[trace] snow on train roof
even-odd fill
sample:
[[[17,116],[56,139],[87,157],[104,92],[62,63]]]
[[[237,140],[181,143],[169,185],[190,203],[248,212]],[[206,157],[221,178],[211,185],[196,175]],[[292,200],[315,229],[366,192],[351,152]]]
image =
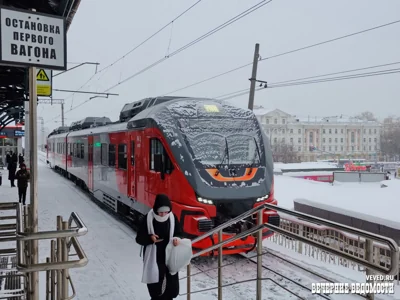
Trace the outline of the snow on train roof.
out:
[[[252,111],[234,106],[224,101],[215,99],[205,98],[177,98],[177,99],[161,103],[146,109],[136,115],[128,121],[131,122],[147,118],[151,118],[158,122],[162,122],[164,119],[163,117],[165,113],[173,114],[176,117],[198,117],[202,114],[209,116],[210,111],[213,112],[217,112],[212,110],[216,108],[210,106],[217,106],[219,116],[242,118],[247,118],[254,115]],[[208,107],[211,110],[207,110]]]

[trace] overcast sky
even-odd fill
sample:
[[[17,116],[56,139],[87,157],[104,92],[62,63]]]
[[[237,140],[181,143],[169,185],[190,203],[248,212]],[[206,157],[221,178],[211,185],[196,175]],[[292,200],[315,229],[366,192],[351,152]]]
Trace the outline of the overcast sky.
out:
[[[65,100],[65,120],[67,125],[88,116],[107,116],[116,121],[124,104],[147,97],[163,95],[185,86],[251,62],[253,57],[255,43],[260,43],[260,53],[263,58],[400,19],[400,0],[340,0],[332,1],[310,0],[275,0],[231,25],[151,69],[109,91],[120,95],[107,98],[97,98],[69,112],[71,108],[87,100],[91,95],[54,92],[52,97]],[[112,5],[106,0],[84,0],[81,4],[68,33],[68,62],[100,62],[99,71],[129,51],[197,1],[195,0],[149,1],[114,0]],[[369,109],[380,118],[400,111],[399,97],[400,87],[400,73],[389,75],[264,90],[256,93],[255,104],[271,109],[277,108],[299,116],[316,116],[353,115]],[[393,25],[317,47],[260,62],[257,78],[270,83],[372,66],[400,61],[400,22]],[[198,5],[151,40],[110,68],[97,74],[82,90],[102,92],[124,79],[157,61],[177,49],[261,1],[259,0],[203,0]],[[188,96],[215,97],[249,87],[250,66],[230,74],[178,92],[174,95]],[[81,87],[95,72],[95,67],[87,65],[54,78],[54,88],[75,90]],[[39,105],[38,112],[45,120],[45,126],[51,129],[60,126],[60,105]],[[248,95],[229,100],[236,105],[247,108]],[[361,72],[400,68],[400,64],[366,71]]]

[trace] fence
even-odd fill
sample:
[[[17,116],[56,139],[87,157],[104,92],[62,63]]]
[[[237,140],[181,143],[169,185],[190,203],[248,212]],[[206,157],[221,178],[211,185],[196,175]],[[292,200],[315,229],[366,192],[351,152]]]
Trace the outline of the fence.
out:
[[[355,172],[333,172],[333,181],[342,182],[359,182],[357,183],[366,182],[380,182],[384,180],[385,180],[385,173]]]

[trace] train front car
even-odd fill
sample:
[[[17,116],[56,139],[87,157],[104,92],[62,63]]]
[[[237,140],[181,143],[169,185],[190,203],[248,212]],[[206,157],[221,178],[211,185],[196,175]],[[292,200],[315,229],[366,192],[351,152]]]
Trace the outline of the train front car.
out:
[[[171,193],[174,211],[178,216],[185,232],[191,238],[198,236],[227,221],[265,202],[275,204],[273,189],[273,163],[269,140],[261,128],[253,112],[232,106],[221,101],[209,99],[191,99],[186,98],[169,102],[155,113],[155,120],[165,139],[170,148],[175,160],[184,176],[182,182],[176,183],[176,188]],[[224,246],[224,254],[232,254],[247,251],[254,247],[256,240],[252,235]],[[223,238],[227,239],[254,226],[256,222],[254,218],[250,217],[224,230]],[[218,242],[218,236],[213,237],[199,242],[193,245],[194,249],[203,249],[209,247]],[[274,211],[266,211],[264,215],[264,222],[279,225],[279,215]],[[272,235],[271,231],[265,230],[263,234],[264,239]]]

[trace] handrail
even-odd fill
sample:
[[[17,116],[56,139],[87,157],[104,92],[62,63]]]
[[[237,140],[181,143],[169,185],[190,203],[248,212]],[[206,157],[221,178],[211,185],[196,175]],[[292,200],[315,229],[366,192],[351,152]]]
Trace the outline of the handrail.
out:
[[[312,245],[343,258],[350,259],[357,263],[366,267],[379,273],[390,275],[394,275],[398,273],[399,251],[399,247],[393,239],[368,232],[345,225],[319,218],[306,214],[294,211],[270,204],[263,204],[213,229],[207,233],[196,238],[191,242],[194,243],[200,241],[218,232],[242,219],[246,218],[257,212],[261,211],[265,209],[270,209],[300,218],[312,223],[322,224],[336,229],[346,231],[363,237],[367,239],[371,239],[379,241],[381,243],[388,245],[391,251],[391,263],[389,269],[373,264],[362,259],[345,253],[313,240],[311,240],[306,237],[291,232],[271,224],[264,224],[258,225],[246,231],[240,233],[226,240],[219,242],[208,248],[195,253],[192,258],[194,258],[223,246],[241,238],[245,237],[258,231],[267,228],[273,231]]]
[[[26,233],[21,231],[23,222],[21,215],[22,206],[20,205],[17,210],[18,227],[17,232],[17,241],[40,240],[57,238],[70,237],[76,237],[85,235],[89,231],[85,225],[82,220],[76,212],[72,212],[68,222],[69,226],[70,226],[73,220],[77,224],[77,228],[71,229],[62,230],[54,231],[44,231],[36,233]]]
[[[78,227],[74,229],[70,229],[54,231],[46,231],[35,233],[26,233],[22,232],[23,225],[22,220],[22,206],[20,203],[17,207],[17,269],[24,273],[35,272],[83,267],[87,265],[88,259],[76,237],[84,235],[89,231],[77,214],[73,212],[70,217],[68,223],[69,227],[74,220]],[[78,260],[63,262],[57,262],[30,264],[24,264],[24,241],[31,240],[39,240],[57,238],[64,238],[66,237],[70,238],[70,241],[74,248],[76,253],[79,258]]]

